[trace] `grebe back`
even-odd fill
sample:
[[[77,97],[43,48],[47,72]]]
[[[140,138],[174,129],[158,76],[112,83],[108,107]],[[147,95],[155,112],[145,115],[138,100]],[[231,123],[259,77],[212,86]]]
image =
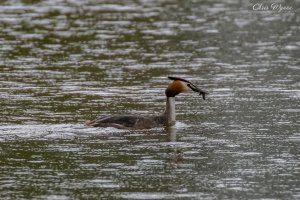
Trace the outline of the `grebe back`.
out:
[[[164,112],[160,115],[154,116],[147,116],[125,115],[121,115],[100,117],[92,121],[89,120],[85,122],[85,126],[96,127],[112,127],[120,129],[148,129],[158,127],[166,126],[170,126],[174,125],[176,120],[175,103],[175,96],[181,93],[191,90],[198,93],[202,96],[205,101],[205,95],[208,94],[206,91],[200,89],[190,82],[186,80],[181,78],[173,77],[169,76],[168,78],[172,80],[165,91],[166,99],[167,97],[166,104],[166,108]]]

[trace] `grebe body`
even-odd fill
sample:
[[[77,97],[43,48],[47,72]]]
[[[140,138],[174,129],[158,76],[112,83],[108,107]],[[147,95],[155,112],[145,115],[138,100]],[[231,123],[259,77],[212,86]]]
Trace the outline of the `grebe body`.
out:
[[[176,123],[175,100],[175,96],[183,92],[187,92],[189,90],[199,93],[203,98],[205,100],[206,91],[200,89],[190,82],[186,80],[181,78],[171,77],[167,77],[172,80],[165,91],[166,98],[166,108],[163,114],[155,116],[124,115],[120,115],[100,117],[92,121],[89,120],[85,122],[85,126],[96,127],[112,127],[120,129],[148,129],[158,127],[168,126],[172,126]]]
[[[112,127],[120,129],[148,129],[158,127],[160,127],[164,125],[164,116],[151,116],[121,115],[116,116],[100,117],[93,121],[90,121],[86,122],[86,125],[94,127]]]

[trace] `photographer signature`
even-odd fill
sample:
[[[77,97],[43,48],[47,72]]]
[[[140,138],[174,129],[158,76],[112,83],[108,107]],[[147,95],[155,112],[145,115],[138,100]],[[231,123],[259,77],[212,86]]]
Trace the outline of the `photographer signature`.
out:
[[[267,11],[271,10],[269,11],[284,12],[291,12],[293,11],[293,7],[288,5],[283,5],[280,3],[265,4],[261,3],[257,3],[253,5],[252,8],[255,11]]]

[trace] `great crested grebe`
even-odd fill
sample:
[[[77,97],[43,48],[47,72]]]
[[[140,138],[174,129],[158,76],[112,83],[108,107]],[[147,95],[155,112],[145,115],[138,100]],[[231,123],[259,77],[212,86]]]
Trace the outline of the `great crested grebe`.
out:
[[[186,80],[181,78],[173,77],[169,76],[168,78],[172,80],[165,91],[165,94],[167,98],[166,103],[166,108],[164,112],[160,115],[155,116],[123,115],[100,117],[92,121],[89,120],[85,122],[85,126],[96,127],[112,127],[120,129],[148,129],[158,127],[167,126],[171,126],[175,124],[176,115],[175,110],[175,96],[181,93],[186,92],[189,90],[199,93],[205,101],[205,95],[208,94],[206,91],[200,89],[190,82]]]

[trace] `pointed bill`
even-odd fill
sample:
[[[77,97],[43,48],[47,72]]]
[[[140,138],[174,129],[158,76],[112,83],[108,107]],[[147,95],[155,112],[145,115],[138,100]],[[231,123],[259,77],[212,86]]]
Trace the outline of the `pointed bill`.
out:
[[[206,91],[199,88],[189,81],[186,80],[181,78],[169,76],[167,77],[171,80],[179,80],[187,83],[187,86],[193,91],[199,93],[200,96],[201,94],[204,100],[205,100],[205,95],[206,95],[209,93],[207,92]]]

